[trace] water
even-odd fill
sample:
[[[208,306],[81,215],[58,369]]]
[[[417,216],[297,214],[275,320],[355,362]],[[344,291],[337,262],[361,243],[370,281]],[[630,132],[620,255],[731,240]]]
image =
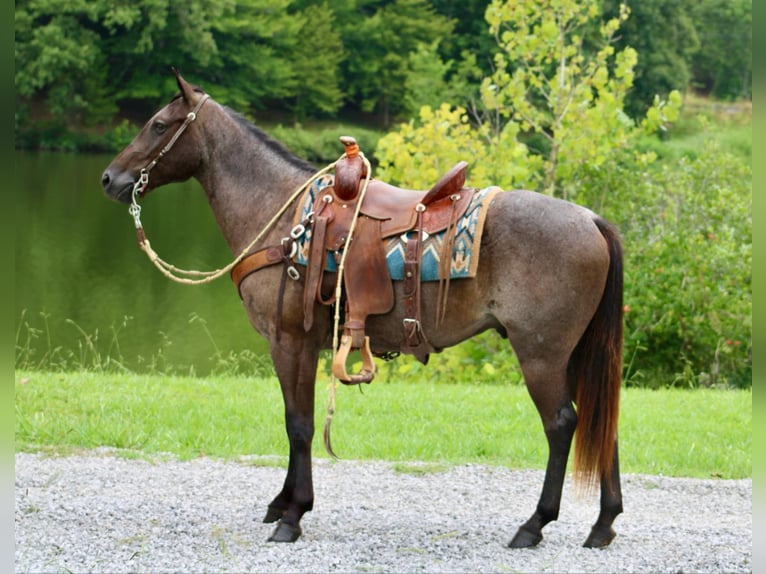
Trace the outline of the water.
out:
[[[227,275],[205,286],[180,285],[162,276],[136,244],[134,226],[126,206],[107,200],[100,189],[100,175],[112,158],[108,156],[16,152],[16,194],[15,297],[17,358],[29,359],[28,367],[50,358],[67,359],[69,366],[103,364],[109,356],[135,371],[159,370],[205,374],[217,365],[220,357],[267,354],[267,344],[250,326],[233,285]],[[153,247],[162,258],[180,267],[208,270],[225,266],[233,258],[216,225],[200,185],[194,180],[157,189],[143,200],[142,222]]]

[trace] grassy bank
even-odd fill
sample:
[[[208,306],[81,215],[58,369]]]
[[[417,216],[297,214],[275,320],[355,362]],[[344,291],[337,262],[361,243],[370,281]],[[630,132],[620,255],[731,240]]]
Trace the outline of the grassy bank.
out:
[[[15,442],[17,451],[41,451],[63,453],[102,446],[125,449],[126,457],[170,453],[185,460],[202,455],[227,459],[245,455],[287,455],[283,408],[278,382],[273,378],[223,377],[219,379],[113,374],[16,371]],[[378,381],[362,389],[339,388],[333,427],[333,446],[340,457],[351,459],[497,464],[514,468],[543,468],[547,451],[540,421],[523,385],[494,386],[429,383],[413,384]],[[652,390],[632,388],[624,390],[619,434],[622,472],[692,477],[742,478],[751,476],[752,452],[752,391],[696,390],[692,392],[674,389]],[[317,389],[315,456],[326,457],[321,441],[327,378],[320,378]]]

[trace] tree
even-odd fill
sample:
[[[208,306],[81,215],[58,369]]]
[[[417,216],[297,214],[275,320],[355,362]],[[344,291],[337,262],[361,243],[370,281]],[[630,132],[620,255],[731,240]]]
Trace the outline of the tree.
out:
[[[693,59],[694,77],[695,87],[720,99],[752,98],[752,0],[704,0],[696,4],[694,12],[695,24],[700,41],[700,46]]]
[[[673,93],[668,104],[657,99],[639,126],[622,111],[625,98],[632,85],[636,53],[629,47],[617,53],[612,44],[620,25],[629,15],[625,6],[618,17],[601,24],[598,0],[535,0],[524,3],[496,0],[489,5],[486,17],[500,49],[495,56],[495,72],[482,82],[482,106],[476,106],[469,126],[464,107],[440,108],[439,113],[425,112],[420,128],[412,122],[401,127],[398,134],[390,134],[381,139],[376,153],[386,174],[393,178],[419,181],[418,171],[432,171],[428,160],[409,162],[397,147],[414,154],[427,147],[428,137],[437,137],[432,150],[438,158],[443,149],[475,151],[468,139],[481,140],[486,147],[481,164],[504,165],[505,171],[496,167],[497,184],[502,186],[542,182],[542,191],[575,200],[583,173],[607,165],[637,134],[658,129],[666,120],[674,118],[680,106],[680,94]],[[528,141],[530,133],[547,141],[547,154],[534,155],[518,140],[523,134]],[[454,122],[451,128],[440,126],[450,121]]]
[[[473,124],[465,108],[458,106],[454,107],[444,103],[438,109],[422,106],[418,126],[414,120],[401,125],[399,129],[388,133],[378,141],[375,154],[379,161],[377,173],[380,178],[415,188],[428,188],[459,160],[469,161],[470,185],[478,187],[497,185],[510,189],[521,187],[533,188],[537,184],[540,158],[529,154],[527,147],[518,140],[518,124],[508,121],[498,133],[490,133],[486,125],[480,126]]]
[[[572,198],[578,187],[576,172],[584,167],[595,169],[607,162],[617,149],[624,148],[635,131],[635,124],[622,110],[633,83],[637,54],[631,47],[616,52],[614,45],[616,34],[629,15],[628,7],[623,4],[617,17],[601,23],[599,3],[595,0],[539,0],[522,4],[496,0],[489,5],[486,17],[501,49],[495,56],[495,72],[483,82],[482,91],[487,109],[496,110],[499,118],[520,123],[522,132],[533,132],[547,141],[548,151],[544,164],[543,191],[549,194],[557,193],[565,198]],[[680,104],[680,95],[674,94],[668,107],[661,113],[662,104],[658,100],[643,124],[647,129],[657,129],[668,116],[673,118]]]
[[[621,25],[619,35],[615,37],[615,48],[619,50],[631,48],[639,54],[634,70],[633,88],[625,99],[625,111],[632,117],[640,117],[652,106],[656,95],[665,98],[672,90],[685,91],[692,77],[692,59],[699,45],[693,14],[699,0],[641,0],[629,2],[631,17]],[[604,0],[604,13],[607,18],[620,17],[624,0]]]
[[[470,54],[474,64],[482,74],[487,75],[492,71],[492,56],[496,49],[496,44],[486,25],[485,14],[488,2],[484,0],[431,0],[430,2],[437,14],[444,16],[455,23],[453,33],[440,39],[439,52],[444,60],[460,61]]]
[[[114,101],[119,100],[146,102],[153,107],[173,89],[174,82],[168,70],[173,65],[188,69],[207,65],[217,48],[212,36],[211,23],[233,7],[233,0],[192,0],[182,3],[172,3],[168,0],[140,0],[128,5],[112,0],[73,0],[65,2],[54,0],[19,0],[16,5],[16,89],[22,105],[32,100],[42,99],[54,117],[61,120],[78,115],[96,122],[103,121],[115,111]]]
[[[343,94],[340,88],[340,65],[345,58],[345,53],[340,33],[335,24],[334,14],[325,3],[317,6],[308,6],[300,13],[303,21],[297,45],[292,60],[295,77],[294,97],[291,106],[297,117],[302,118],[311,115],[316,116],[322,113],[332,114],[340,108],[343,98]]]
[[[24,104],[35,99],[43,102],[55,118],[80,115],[90,108],[90,120],[94,122],[109,116],[115,111],[115,107],[108,104],[108,93],[103,87],[106,59],[99,47],[99,21],[103,13],[102,8],[86,0],[75,0],[62,6],[53,0],[34,2],[20,0],[16,2],[15,35],[15,85],[17,97],[17,113],[24,108]]]
[[[215,21],[213,25],[213,36],[217,46],[217,53],[210,65],[200,69],[198,77],[215,86],[222,100],[242,111],[252,108],[262,108],[269,102],[293,97],[296,92],[296,75],[291,56],[297,48],[305,19],[288,12],[291,0],[246,0],[237,2],[233,10]]]
[[[444,62],[438,52],[438,41],[428,45],[422,44],[410,55],[408,68],[404,85],[405,91],[402,107],[403,113],[408,117],[415,117],[422,106],[427,105],[436,108],[444,101],[453,101],[451,87],[447,80],[448,76],[453,65],[452,61]]]
[[[348,58],[345,65],[346,86],[344,90],[352,103],[364,111],[378,110],[383,115],[383,122],[387,125],[392,117],[404,108],[405,88],[410,56],[421,44],[429,45],[434,41],[451,33],[453,23],[436,13],[426,0],[387,0],[375,2],[367,0],[359,0],[354,7],[346,5],[335,9],[338,22]]]

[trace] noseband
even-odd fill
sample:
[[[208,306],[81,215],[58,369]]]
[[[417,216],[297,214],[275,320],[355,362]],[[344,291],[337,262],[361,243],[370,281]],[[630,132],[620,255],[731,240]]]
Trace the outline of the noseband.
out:
[[[188,113],[184,121],[172,137],[155,158],[140,171],[139,179],[135,182],[132,193],[132,201],[128,211],[134,219],[136,229],[141,229],[140,215],[141,207],[137,204],[137,199],[142,197],[149,183],[149,173],[166,153],[168,153],[182,134],[192,122],[196,120],[198,113],[202,106],[209,98],[209,94],[204,94],[193,110]]]

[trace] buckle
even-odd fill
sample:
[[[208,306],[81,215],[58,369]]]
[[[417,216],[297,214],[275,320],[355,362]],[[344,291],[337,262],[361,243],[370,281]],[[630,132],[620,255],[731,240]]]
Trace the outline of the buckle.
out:
[[[298,224],[291,230],[290,235],[291,239],[297,240],[301,238],[306,231],[306,227],[302,224]]]
[[[287,244],[290,243],[290,251],[289,255],[285,255],[287,259],[293,259],[298,251],[298,247],[297,242],[290,237],[285,237],[281,239],[281,244],[285,253],[287,253]]]
[[[409,240],[408,234],[412,232],[413,231],[407,231],[400,236],[400,240],[404,243],[407,244]],[[420,240],[421,242],[425,242],[430,236],[427,232],[423,231],[421,231],[421,236]]]

